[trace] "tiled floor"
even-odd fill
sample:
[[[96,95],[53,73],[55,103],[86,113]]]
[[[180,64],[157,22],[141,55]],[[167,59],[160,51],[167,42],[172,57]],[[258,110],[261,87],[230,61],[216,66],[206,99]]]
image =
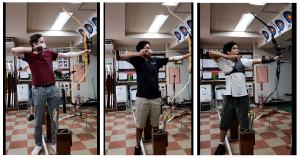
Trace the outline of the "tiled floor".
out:
[[[270,117],[271,123],[269,128],[275,132],[269,132],[262,134],[266,130],[269,125],[268,121],[269,117],[264,118],[254,121],[255,139],[254,151],[254,155],[289,155],[290,151],[292,132],[292,113],[281,113]],[[212,112],[200,112],[200,155],[213,155],[219,143],[220,134],[219,125],[220,123],[217,111]],[[267,114],[271,110],[277,107],[271,106],[267,106],[262,108],[255,108],[256,112],[256,118],[261,114]],[[239,141],[235,142],[230,142],[230,147],[233,155],[240,155],[239,146]],[[228,148],[224,154],[225,155],[229,155]],[[283,110],[276,108],[277,111],[283,111]],[[278,132],[279,128],[282,132]]]
[[[132,111],[128,112],[110,112],[105,114],[105,155],[134,155],[134,148],[136,145],[136,136],[135,138],[136,131],[134,119]],[[188,133],[184,134],[179,134],[172,136],[179,131],[180,125],[180,120],[174,120],[167,124],[166,128],[168,132],[168,140],[167,155],[191,155],[191,134]],[[191,116],[187,116],[182,119],[183,124],[187,127],[181,126],[183,127],[183,131],[187,132],[191,132]],[[145,151],[147,155],[153,155],[152,142],[148,143],[144,143]],[[173,115],[176,116],[186,110],[190,113],[190,109],[186,108],[176,108],[173,111]],[[167,110],[170,112],[170,108],[164,110]],[[161,118],[159,123],[162,123]]]
[[[34,120],[28,122],[28,118],[30,114],[30,111],[10,111],[6,113],[6,155],[30,155],[35,146],[34,135]],[[64,119],[59,122],[59,128],[69,128],[72,133],[72,140],[71,155],[85,155],[90,154],[97,155],[97,133],[92,133],[97,131],[97,120],[88,118],[87,122],[95,128],[93,128],[87,125],[88,129],[91,133],[84,132],[80,135],[76,135],[83,131],[86,126],[85,119],[76,118],[74,122],[71,117]],[[86,106],[76,109],[91,115],[97,116],[97,110],[93,107]],[[64,114],[62,108],[60,108],[60,118],[73,114],[74,108],[67,107],[67,113]],[[47,143],[47,148],[50,155],[55,154],[51,148],[52,142]],[[43,125],[43,135],[46,136],[46,127],[47,126]],[[44,146],[39,155],[45,155]]]

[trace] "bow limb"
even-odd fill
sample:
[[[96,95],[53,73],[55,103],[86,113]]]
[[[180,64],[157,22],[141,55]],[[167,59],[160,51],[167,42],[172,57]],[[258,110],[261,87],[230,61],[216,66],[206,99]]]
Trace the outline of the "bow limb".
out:
[[[182,22],[186,28],[187,29],[189,29],[188,25],[185,23],[183,19],[182,19],[178,16],[172,12],[171,11],[167,5],[168,10],[170,13],[171,14],[174,16]],[[192,53],[192,40],[190,34],[188,34],[187,39],[187,40],[189,44],[189,53]],[[191,63],[192,59],[190,55],[189,60],[188,72],[191,73],[192,68],[192,64]]]
[[[192,58],[190,55],[189,59],[189,63],[188,70],[189,74],[190,72],[188,80],[186,84],[182,89],[181,91],[180,91],[175,95],[174,96],[172,99],[172,103],[173,102],[175,97],[183,91],[187,86],[190,80],[191,76],[192,66],[191,61],[192,63]],[[191,34],[189,34],[187,35],[187,39],[189,46],[189,53],[192,53],[192,43]],[[190,29],[189,28],[185,22],[178,16],[172,12],[171,11],[167,5],[167,7],[169,12],[183,23],[186,28],[186,29]]]
[[[79,20],[70,14],[62,7],[63,11],[65,12],[71,17],[78,22],[78,23],[81,27],[83,31],[84,35],[84,49],[86,50],[88,49],[87,40],[87,36],[85,31],[83,30],[85,30],[83,26]],[[89,61],[88,57],[88,53],[85,53],[85,57],[86,57],[85,59],[86,69],[85,73],[78,83],[71,88],[68,92],[68,93],[82,81],[86,75],[88,68],[88,59]]]
[[[255,16],[253,12],[251,12],[255,18],[265,25],[266,27],[269,31],[272,38],[271,40],[277,52],[277,56],[280,56],[281,54],[280,48],[277,43],[272,32],[266,23],[264,22],[256,16]],[[276,86],[274,90],[265,100],[263,104],[263,106],[264,106],[269,98],[270,97],[271,97],[276,90],[277,90],[279,82],[280,68],[281,68],[280,63],[281,63],[280,59],[277,59],[277,63],[276,76],[277,81],[275,81]]]

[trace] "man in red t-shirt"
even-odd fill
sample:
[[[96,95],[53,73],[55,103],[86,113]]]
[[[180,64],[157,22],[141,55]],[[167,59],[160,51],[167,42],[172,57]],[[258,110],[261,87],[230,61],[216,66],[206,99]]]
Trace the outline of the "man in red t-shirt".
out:
[[[30,67],[32,75],[32,79],[33,87],[32,93],[35,115],[35,130],[34,134],[35,142],[35,147],[31,154],[34,155],[38,155],[42,148],[42,121],[44,116],[44,112],[46,101],[47,101],[50,114],[54,111],[55,107],[57,110],[57,117],[56,121],[58,121],[59,115],[59,103],[60,97],[58,88],[55,85],[55,80],[54,76],[53,71],[52,61],[58,58],[70,58],[79,56],[90,52],[90,50],[86,50],[78,52],[59,53],[54,51],[44,50],[47,47],[41,34],[35,34],[30,37],[30,45],[33,47],[20,47],[12,48],[11,51],[14,55],[22,59],[28,63]],[[52,148],[56,153],[55,138],[55,130],[56,126],[53,120],[52,115],[50,115],[51,118]]]

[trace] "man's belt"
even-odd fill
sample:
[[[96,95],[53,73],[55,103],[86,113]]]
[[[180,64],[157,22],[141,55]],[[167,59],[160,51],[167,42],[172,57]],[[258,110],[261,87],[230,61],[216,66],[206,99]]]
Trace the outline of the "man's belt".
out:
[[[48,87],[56,84],[49,84],[47,85],[38,85],[34,87]]]

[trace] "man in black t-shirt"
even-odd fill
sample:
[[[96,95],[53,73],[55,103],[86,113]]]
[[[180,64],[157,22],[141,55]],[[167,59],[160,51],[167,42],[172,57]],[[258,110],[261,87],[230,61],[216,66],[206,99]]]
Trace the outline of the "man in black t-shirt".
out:
[[[191,56],[191,52],[185,55],[163,58],[151,58],[151,44],[147,41],[140,41],[136,47],[136,52],[129,52],[122,55],[121,59],[129,62],[135,67],[137,76],[137,87],[136,102],[135,100],[136,106],[136,113],[135,111],[136,119],[136,141],[137,145],[135,148],[135,155],[140,155],[141,153],[140,141],[142,134],[143,129],[146,125],[146,121],[148,116],[150,117],[152,127],[157,130],[159,125],[160,107],[161,103],[159,90],[158,77],[159,68],[160,68],[168,62],[172,62],[188,58]]]

